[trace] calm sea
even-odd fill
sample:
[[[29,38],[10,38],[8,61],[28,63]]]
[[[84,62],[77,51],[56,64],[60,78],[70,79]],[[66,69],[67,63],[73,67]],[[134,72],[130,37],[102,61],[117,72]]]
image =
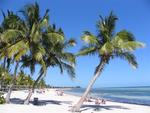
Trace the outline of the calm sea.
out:
[[[125,87],[109,88],[98,88],[92,89],[89,96],[102,98],[113,101],[127,103],[138,104],[142,105],[146,105],[150,106],[150,86],[148,87]],[[81,88],[76,88],[78,89],[73,89],[66,92],[68,93],[81,96],[85,89]]]

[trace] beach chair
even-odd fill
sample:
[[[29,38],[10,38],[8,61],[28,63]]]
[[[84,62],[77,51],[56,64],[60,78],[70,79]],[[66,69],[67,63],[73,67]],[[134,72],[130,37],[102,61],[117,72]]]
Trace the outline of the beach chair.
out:
[[[35,105],[38,105],[38,98],[36,96],[33,101],[34,106]]]

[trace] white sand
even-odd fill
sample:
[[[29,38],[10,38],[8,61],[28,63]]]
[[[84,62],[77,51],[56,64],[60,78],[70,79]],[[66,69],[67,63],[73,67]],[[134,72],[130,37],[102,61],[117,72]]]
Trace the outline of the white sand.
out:
[[[16,103],[0,105],[0,113],[72,113],[68,111],[71,107],[73,105],[79,100],[79,97],[71,95],[65,94],[62,96],[57,96],[55,91],[53,90],[48,90],[50,91],[46,91],[44,94],[40,94],[36,93],[33,95],[31,100],[33,100],[34,97],[38,97],[42,105],[36,106],[31,104],[27,105],[16,104],[20,101],[20,100],[17,101],[18,98],[23,100],[24,99],[25,99],[28,93],[26,92],[28,91],[14,91],[12,94],[11,98],[15,99],[12,101],[16,100]],[[100,110],[99,111],[95,111],[96,106],[95,106],[94,102],[86,102],[83,104],[87,106],[81,109],[82,113],[150,113],[150,107],[148,106],[137,105],[120,103],[115,102],[111,102],[107,101],[105,105],[101,105],[96,107]]]

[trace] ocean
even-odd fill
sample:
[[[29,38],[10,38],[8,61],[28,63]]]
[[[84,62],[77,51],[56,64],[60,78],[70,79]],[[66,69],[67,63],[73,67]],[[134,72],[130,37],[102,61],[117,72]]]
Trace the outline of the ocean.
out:
[[[90,96],[98,98],[103,98],[107,100],[115,101],[116,102],[129,103],[134,104],[145,105],[150,106],[150,86],[145,86],[147,87],[119,87],[103,88],[93,88],[88,96]],[[77,88],[67,91],[67,93],[80,96],[82,95],[85,89],[83,88]]]

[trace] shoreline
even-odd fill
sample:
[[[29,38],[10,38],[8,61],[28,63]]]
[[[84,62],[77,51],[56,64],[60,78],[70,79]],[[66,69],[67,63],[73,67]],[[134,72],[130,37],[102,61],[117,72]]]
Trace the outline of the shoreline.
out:
[[[39,94],[41,93],[34,93],[31,99],[32,102],[34,98],[34,97],[38,97],[40,105],[34,105],[31,103],[28,105],[19,104],[19,101],[25,99],[28,93],[27,91],[13,91],[12,95],[11,96],[12,102],[13,103],[9,104],[0,105],[0,113],[28,113],[32,112],[45,113],[70,113],[72,112],[68,111],[71,107],[71,106],[75,105],[80,98],[82,96],[71,95],[73,94],[67,94],[64,90],[64,92],[63,96],[59,96],[56,94],[56,90],[58,89],[45,89],[45,93]],[[150,108],[149,106],[130,104],[125,103],[113,102],[108,100],[107,99],[106,104],[95,105],[95,103],[93,102],[84,102],[84,103],[81,109],[81,113],[123,113],[121,112],[128,113],[132,113],[136,112],[143,113],[150,113]],[[98,109],[100,111],[94,111]]]
[[[134,105],[138,105],[149,106],[150,108],[150,105],[148,104],[137,103],[135,102],[136,103],[132,102],[123,102],[121,99],[117,101],[118,100],[114,100],[106,98],[102,98],[103,99],[107,101],[121,103]],[[63,92],[66,94],[73,95],[74,96],[81,97],[83,95],[70,93],[68,92]],[[91,96],[88,97],[93,97],[91,98],[96,99],[100,97]],[[101,98],[100,98],[100,99],[101,99]]]

